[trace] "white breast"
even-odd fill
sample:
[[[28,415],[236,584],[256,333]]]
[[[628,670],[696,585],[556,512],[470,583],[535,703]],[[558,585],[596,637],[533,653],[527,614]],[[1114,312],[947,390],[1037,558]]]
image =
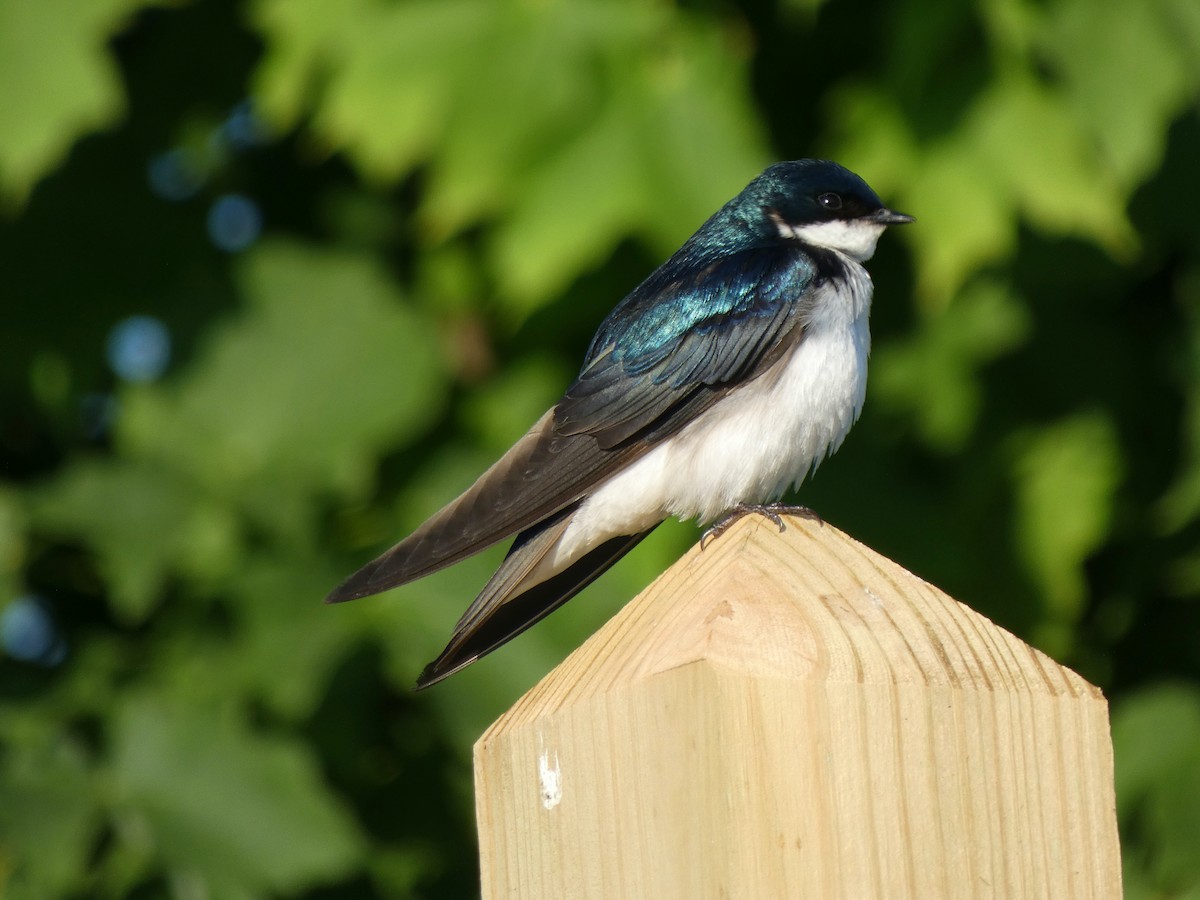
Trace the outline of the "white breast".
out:
[[[798,484],[827,455],[837,449],[861,411],[865,393],[870,339],[868,321],[872,287],[867,270],[847,256],[841,257],[849,275],[837,290],[826,286],[815,300],[803,340],[768,372],[730,394],[677,434],[601,485],[580,507],[554,555],[561,565],[612,536],[642,531],[671,515],[708,522],[738,504],[776,501],[791,484]]]

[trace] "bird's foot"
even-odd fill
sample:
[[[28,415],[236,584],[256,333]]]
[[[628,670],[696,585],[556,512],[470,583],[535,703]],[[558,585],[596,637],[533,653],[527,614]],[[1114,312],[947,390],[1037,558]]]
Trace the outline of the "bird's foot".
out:
[[[738,504],[705,531],[700,541],[702,551],[710,541],[720,536],[733,524],[746,515],[756,513],[764,516],[777,525],[781,533],[787,529],[782,515],[793,515],[815,521],[819,524],[824,524],[823,519],[813,510],[804,506],[774,503],[772,504]]]

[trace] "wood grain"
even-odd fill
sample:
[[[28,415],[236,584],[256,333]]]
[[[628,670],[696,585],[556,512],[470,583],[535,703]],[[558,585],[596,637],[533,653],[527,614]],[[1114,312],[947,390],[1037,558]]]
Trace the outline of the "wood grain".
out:
[[[1122,896],[1106,702],[1098,689],[940,591],[827,524],[789,518],[784,533],[765,519],[751,515],[701,550],[696,546],[501,717],[475,745],[475,767],[483,894],[489,898],[1112,898]]]

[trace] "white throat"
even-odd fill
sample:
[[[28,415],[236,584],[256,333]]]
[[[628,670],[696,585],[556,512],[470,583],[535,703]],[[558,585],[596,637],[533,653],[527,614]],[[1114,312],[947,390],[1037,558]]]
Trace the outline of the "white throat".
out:
[[[780,219],[775,220],[781,236],[800,240],[812,245],[841,252],[861,262],[869,260],[874,254],[878,240],[886,228],[884,224],[862,220],[837,220],[793,226]]]

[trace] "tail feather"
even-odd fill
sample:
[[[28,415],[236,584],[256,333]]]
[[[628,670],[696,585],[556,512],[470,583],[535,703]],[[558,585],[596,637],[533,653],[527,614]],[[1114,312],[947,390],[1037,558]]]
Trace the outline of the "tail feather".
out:
[[[449,643],[439,656],[424,669],[417,682],[417,690],[431,686],[498,648],[555,610],[592,582],[649,534],[654,527],[637,534],[618,536],[591,550],[557,574],[531,585],[526,583],[529,575],[561,537],[576,510],[572,507],[529,529],[519,535],[501,566],[460,620]]]

